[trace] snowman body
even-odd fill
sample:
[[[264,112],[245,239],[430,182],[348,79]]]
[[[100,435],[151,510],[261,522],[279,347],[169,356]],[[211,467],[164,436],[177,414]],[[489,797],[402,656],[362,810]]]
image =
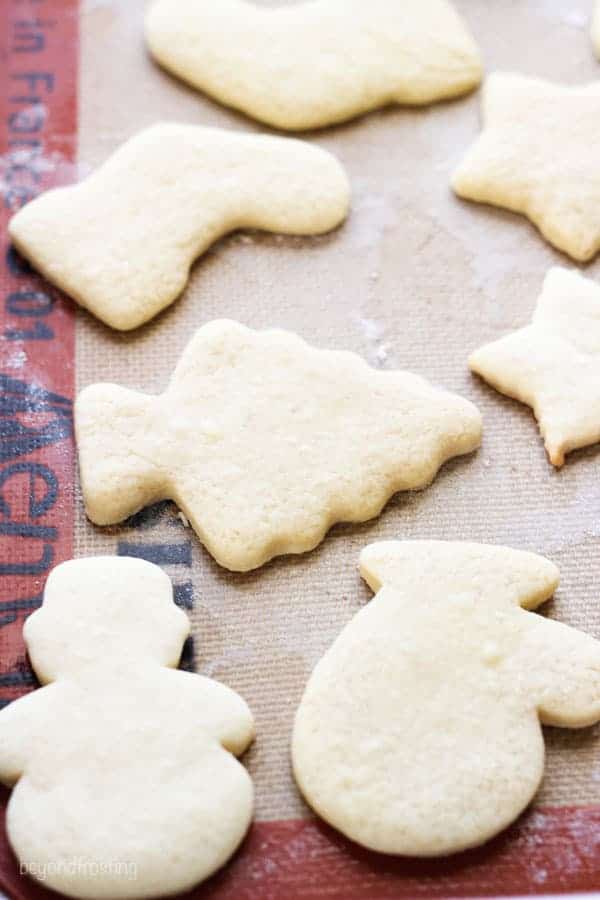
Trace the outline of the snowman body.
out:
[[[24,869],[59,891],[77,897],[150,897],[187,890],[223,865],[244,836],[252,817],[253,791],[249,775],[233,754],[241,754],[253,736],[252,716],[243,700],[229,688],[196,674],[175,670],[150,657],[163,637],[172,645],[166,652],[172,658],[189,628],[186,616],[169,601],[156,606],[144,592],[144,577],[157,580],[161,599],[169,581],[158,568],[137,560],[114,560],[122,577],[140,581],[148,624],[137,623],[137,631],[154,633],[148,646],[126,656],[117,647],[95,657],[106,631],[112,629],[110,602],[104,594],[99,618],[87,617],[88,636],[62,674],[46,686],[13,703],[0,716],[0,777],[14,787],[7,814],[7,828],[11,844]],[[29,619],[25,631],[32,659],[43,675],[60,641],[59,614],[52,604],[64,568],[79,567],[78,575],[91,574],[85,564],[91,563],[95,577],[105,584],[115,576],[110,572],[99,573],[97,560],[83,560],[55,569],[45,593],[51,600]],[[130,595],[127,618],[134,627],[135,608]],[[117,644],[126,640],[123,618]],[[162,636],[153,631],[160,621]]]

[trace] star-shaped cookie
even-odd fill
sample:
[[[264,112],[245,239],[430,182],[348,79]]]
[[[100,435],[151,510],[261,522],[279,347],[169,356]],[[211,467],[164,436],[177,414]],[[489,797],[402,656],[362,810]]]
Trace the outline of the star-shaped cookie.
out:
[[[552,245],[579,261],[590,260],[600,250],[600,167],[597,162],[600,143],[600,81],[584,86],[570,87],[512,74],[494,74],[487,79],[483,92],[483,130],[453,175],[452,185],[457,194],[466,199],[492,204],[526,215]]]
[[[97,525],[115,524],[159,499],[172,499],[178,504],[210,553],[227,569],[243,571],[256,568],[276,555],[308,551],[320,542],[331,525],[339,521],[364,521],[378,515],[387,500],[397,491],[426,487],[447,459],[474,450],[480,443],[481,419],[478,410],[466,400],[431,386],[423,379],[406,372],[373,370],[355,354],[314,349],[294,334],[280,330],[257,332],[227,320],[208,323],[195,334],[177,367],[165,394],[150,396],[109,384],[93,385],[82,391],[75,404],[75,422],[82,487],[88,515]]]
[[[600,286],[573,271],[556,267],[548,272],[531,324],[475,351],[469,359],[470,368],[501,392],[531,406],[538,421],[550,460],[556,467],[563,466],[565,453],[595,443],[600,440]]]
[[[145,27],[148,46],[155,59],[173,74],[225,104],[278,128],[296,130],[316,128],[345,120],[390,103],[420,105],[459,95],[479,85],[482,68],[478,48],[449,0],[314,0],[269,8],[242,0],[158,0],[149,9]]]

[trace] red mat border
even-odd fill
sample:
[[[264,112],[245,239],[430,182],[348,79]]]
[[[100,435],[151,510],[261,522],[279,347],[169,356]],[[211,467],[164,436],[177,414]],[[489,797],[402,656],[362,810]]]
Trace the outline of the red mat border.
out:
[[[75,322],[73,305],[43,282],[11,249],[6,227],[12,214],[42,190],[75,179],[77,120],[78,6],[76,0],[1,0],[0,29],[0,506],[0,701],[2,705],[32,686],[21,635],[23,621],[39,600],[49,569],[73,554],[73,484],[72,401],[74,389],[74,342]]]
[[[517,896],[588,892],[600,886],[600,807],[564,807],[531,811],[511,828],[485,846],[455,856],[432,861],[389,857],[367,851],[350,842],[324,824],[313,819],[255,823],[242,846],[231,862],[207,883],[186,895],[185,900],[361,900],[400,900],[404,898],[460,898]],[[0,799],[0,884],[12,900],[50,900],[57,895],[19,874],[18,865],[7,844],[4,826],[4,815],[7,792],[3,790]]]
[[[73,554],[73,446],[68,427],[68,404],[74,392],[74,314],[72,306],[12,257],[5,229],[11,213],[40,190],[74,179],[77,140],[78,0],[1,0],[3,13],[0,23],[0,151],[4,164],[2,176],[1,243],[0,374],[10,377],[10,391],[19,391],[14,382],[24,385],[32,408],[14,414],[14,421],[42,432],[55,417],[63,429],[43,446],[0,461],[1,497],[6,505],[0,516],[0,565],[10,568],[24,562],[30,571],[2,574],[0,588],[0,697],[4,702],[26,691],[28,674],[21,634],[22,621],[41,592],[49,568]],[[433,862],[386,857],[363,850],[315,819],[256,823],[231,863],[205,885],[189,895],[190,900],[325,900],[382,900],[552,894],[600,889],[600,807],[568,807],[535,810],[483,848]],[[0,886],[12,900],[42,900],[56,895],[19,874],[18,865],[8,845],[4,823],[8,792],[0,791]],[[56,491],[50,498],[50,474],[54,475]],[[31,394],[32,385],[50,394]]]

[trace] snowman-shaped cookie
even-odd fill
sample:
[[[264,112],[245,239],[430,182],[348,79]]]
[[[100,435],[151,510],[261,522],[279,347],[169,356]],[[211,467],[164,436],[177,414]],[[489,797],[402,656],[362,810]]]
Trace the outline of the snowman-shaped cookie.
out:
[[[243,838],[252,817],[253,791],[250,777],[235,757],[244,751],[254,736],[253,719],[245,702],[230,689],[208,678],[175,669],[190,627],[186,614],[173,604],[170,580],[158,567],[139,559],[100,557],[67,562],[57,567],[48,578],[42,607],[26,620],[24,635],[34,669],[44,687],[11,704],[0,715],[0,780],[13,788],[7,814],[8,837],[23,869],[61,893],[82,898],[154,897],[187,890],[224,864]]]
[[[306,799],[323,818],[357,842],[381,852],[425,856],[451,853],[482,843],[514,820],[534,796],[543,774],[544,744],[540,723],[568,727],[586,726],[600,720],[600,642],[570,627],[529,612],[551,596],[558,582],[558,569],[541,556],[500,547],[439,541],[388,542],[369,545],[361,555],[361,573],[377,596],[353,618],[314,669],[297,712],[293,739],[293,760],[296,779]]]

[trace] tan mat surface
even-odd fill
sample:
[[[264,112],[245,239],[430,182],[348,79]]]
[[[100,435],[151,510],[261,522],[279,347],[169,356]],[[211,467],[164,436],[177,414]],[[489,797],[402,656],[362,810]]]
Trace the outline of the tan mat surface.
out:
[[[544,553],[560,565],[563,583],[550,612],[600,637],[599,449],[574,453],[560,473],[548,465],[531,411],[499,396],[469,374],[465,358],[474,347],[528,321],[548,266],[567,261],[547,246],[532,227],[519,217],[459,202],[448,190],[449,174],[478,130],[478,95],[421,111],[387,110],[346,125],[306,136],[337,154],[350,172],[354,194],[352,219],[331,236],[309,240],[253,234],[224,238],[195,268],[184,297],[150,325],[128,336],[118,335],[81,312],[77,327],[77,386],[107,379],[149,392],[161,390],[193,329],[223,315],[255,327],[284,326],[319,346],[355,350],[376,366],[408,368],[477,402],[485,417],[484,445],[478,455],[448,464],[427,492],[395,497],[379,520],[363,526],[337,526],[317,551],[303,557],[280,559],[251,575],[231,576],[215,564],[168,504],[130,528],[96,530],[78,509],[76,554],[116,552],[119,542],[184,545],[180,560],[166,568],[177,584],[193,583],[196,668],[228,683],[243,694],[257,715],[258,739],[246,758],[257,787],[257,815],[265,820],[306,814],[290,776],[288,749],[293,714],[310,669],[341,628],[370,595],[357,574],[357,556],[366,543],[386,537],[460,539],[503,543]],[[80,164],[84,175],[130,135],[159,118],[257,131],[254,123],[199,96],[158,69],[145,55],[141,32],[143,0],[86,0],[82,17]],[[586,34],[590,0],[461,0],[457,3],[482,47],[488,69],[514,70],[572,83],[600,77]],[[547,730],[548,770],[538,802],[546,804],[600,803],[600,728],[576,732]],[[600,278],[600,261],[586,270]]]

